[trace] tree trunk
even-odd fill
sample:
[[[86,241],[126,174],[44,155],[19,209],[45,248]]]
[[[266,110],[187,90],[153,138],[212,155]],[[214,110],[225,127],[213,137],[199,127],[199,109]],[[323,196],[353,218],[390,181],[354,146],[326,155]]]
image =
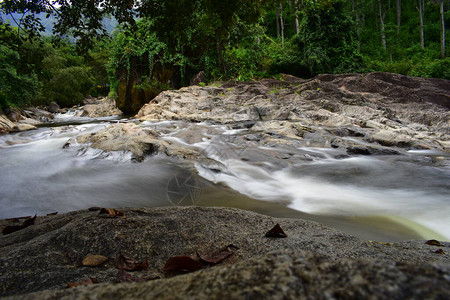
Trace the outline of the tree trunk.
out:
[[[445,58],[446,54],[445,43],[445,30],[444,5],[444,1],[442,0],[440,6],[440,20],[441,36],[440,40],[441,44],[441,57],[444,58]]]
[[[365,4],[364,0],[362,0],[362,27],[365,27]]]
[[[381,40],[383,49],[386,50],[386,43],[385,24],[385,13],[383,10],[382,0],[379,0],[379,13],[381,29]]]
[[[216,32],[216,48],[218,63],[219,70],[222,72],[225,72],[225,62],[223,58],[223,50],[224,46],[222,41],[220,37],[220,34],[217,29]]]
[[[283,11],[283,7],[281,1],[280,3],[280,23],[281,33],[282,43],[282,47],[284,47],[284,28]]]
[[[293,4],[294,8],[294,28],[295,34],[299,34],[299,26],[298,9],[298,4],[296,0],[294,0]]]
[[[400,33],[401,17],[401,0],[396,0],[396,15],[397,33],[397,37],[398,37]]]
[[[276,24],[277,38],[281,37],[280,36],[280,30],[279,15],[279,8],[277,4],[276,7]]]
[[[360,40],[360,35],[361,27],[360,22],[361,24],[360,18],[360,14],[359,9],[355,0],[352,0],[352,3],[353,9],[355,12],[356,29],[357,37],[357,49],[359,54],[360,52],[360,47],[361,49]]]
[[[419,9],[420,28],[420,40],[421,48],[423,49],[425,48],[424,33],[424,21],[423,17],[424,11],[424,0],[419,0],[419,6],[418,11]]]

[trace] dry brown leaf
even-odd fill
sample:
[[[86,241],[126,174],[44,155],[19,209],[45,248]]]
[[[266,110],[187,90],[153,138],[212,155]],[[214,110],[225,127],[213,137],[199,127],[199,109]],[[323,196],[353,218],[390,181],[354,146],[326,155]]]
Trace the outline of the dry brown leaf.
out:
[[[435,253],[445,255],[446,253],[442,250],[444,249],[439,249],[433,252]]]
[[[107,214],[108,215],[113,218],[115,217],[119,217],[119,216],[123,218],[125,217],[125,215],[122,211],[114,209],[106,208],[102,208],[99,213],[99,215]]]
[[[18,231],[24,228],[20,225],[13,225],[11,226],[7,226],[2,230],[2,234],[5,235]]]
[[[158,279],[161,277],[140,278],[132,275],[121,269],[122,270],[119,270],[116,276],[116,283],[131,282],[139,282],[148,281]]]
[[[429,240],[424,243],[426,244],[435,246],[439,246],[441,247],[445,245],[442,245],[439,241],[432,239],[433,240]]]
[[[25,216],[23,217],[18,217],[6,219],[7,221],[16,222],[16,223],[20,222],[21,219],[28,219],[32,217],[30,216]]]
[[[98,266],[102,264],[108,260],[108,258],[104,256],[100,255],[87,255],[82,261],[83,266],[87,266],[92,267]]]
[[[221,262],[233,254],[233,253],[229,248],[233,245],[229,245],[224,247],[217,250],[204,253],[201,253],[197,252],[198,257],[203,261],[212,264],[216,264]]]
[[[35,217],[27,217],[24,222],[20,225],[17,225],[7,226],[2,230],[2,234],[4,235],[8,234],[21,230],[34,224],[37,217],[37,215],[33,216]]]
[[[32,218],[28,218],[23,222],[22,227],[25,228],[27,227],[35,224],[35,221],[37,217],[37,215],[36,215]]]
[[[135,271],[146,270],[148,267],[148,258],[144,261],[140,262],[136,261],[130,257],[121,254],[118,259],[116,266],[119,269],[121,269],[129,271]]]
[[[279,238],[286,238],[287,236],[286,234],[278,223],[272,228],[272,229],[265,234],[266,237]]]
[[[67,283],[68,287],[69,288],[81,286],[86,285],[90,285],[99,283],[99,281],[97,279],[93,278],[87,278],[89,279],[82,280],[78,282],[71,282]]]
[[[387,246],[391,246],[392,244],[391,243],[387,243],[374,241],[368,241],[371,243],[375,243]]]
[[[163,272],[166,273],[187,273],[199,270],[202,268],[202,264],[198,261],[195,260],[189,256],[174,256],[170,258],[169,258],[164,267]]]

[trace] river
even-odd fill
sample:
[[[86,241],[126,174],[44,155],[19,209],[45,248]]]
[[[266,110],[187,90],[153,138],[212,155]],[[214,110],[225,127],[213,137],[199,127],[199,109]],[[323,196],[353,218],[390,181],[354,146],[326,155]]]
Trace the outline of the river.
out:
[[[141,126],[155,129],[161,133],[163,139],[188,147],[200,149],[204,155],[220,163],[222,168],[215,169],[195,161],[174,159],[161,154],[147,158],[141,163],[133,162],[130,154],[125,152],[107,153],[90,148],[76,147],[63,148],[70,137],[99,130],[118,120],[111,118],[94,119],[74,117],[74,113],[56,116],[54,124],[31,131],[0,136],[0,218],[11,218],[37,214],[60,213],[92,207],[149,207],[173,205],[189,205],[226,206],[247,209],[278,217],[304,218],[318,221],[366,239],[384,241],[394,241],[417,238],[450,239],[450,154],[433,151],[410,151],[403,155],[365,156],[343,156],[338,149],[300,146],[294,149],[283,147],[274,148],[257,141],[243,145],[237,138],[247,134],[246,129],[231,126],[176,121],[156,122],[142,122]]]

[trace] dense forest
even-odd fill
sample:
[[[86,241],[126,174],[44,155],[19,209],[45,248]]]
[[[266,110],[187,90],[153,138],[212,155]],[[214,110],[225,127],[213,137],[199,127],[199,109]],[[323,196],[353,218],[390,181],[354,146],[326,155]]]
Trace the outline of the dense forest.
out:
[[[251,80],[286,73],[301,77],[310,77],[320,73],[338,73],[384,71],[416,76],[450,79],[450,59],[447,55],[449,38],[447,29],[450,19],[448,0],[245,0],[220,1],[216,0],[124,1],[78,1],[71,4],[66,1],[0,1],[0,107],[35,105],[45,105],[53,100],[62,106],[78,105],[86,95],[109,95],[117,97],[121,109],[128,114],[137,109],[130,106],[130,96],[144,102],[163,90],[188,85],[195,74],[204,71],[204,81],[227,80]],[[111,32],[105,30],[104,17],[116,20],[120,24]],[[52,35],[45,35],[45,17],[55,20]]]

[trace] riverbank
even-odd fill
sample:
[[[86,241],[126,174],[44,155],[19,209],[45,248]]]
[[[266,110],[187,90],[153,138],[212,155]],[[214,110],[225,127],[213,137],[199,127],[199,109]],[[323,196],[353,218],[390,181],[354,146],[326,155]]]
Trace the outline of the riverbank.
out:
[[[17,299],[45,298],[50,299],[80,299],[84,297],[100,299],[115,297],[150,299],[154,298],[179,299],[190,295],[197,298],[226,297],[240,298],[261,296],[282,297],[305,296],[324,297],[330,293],[344,292],[340,298],[374,296],[384,299],[409,296],[417,297],[430,295],[444,297],[450,294],[446,288],[450,274],[449,242],[440,242],[439,246],[428,245],[423,241],[411,241],[395,243],[380,243],[376,241],[365,241],[315,222],[296,219],[279,219],[237,209],[197,207],[171,207],[147,209],[120,209],[124,215],[116,218],[99,215],[99,211],[81,211],[37,218],[35,224],[19,231],[0,237],[0,260],[2,264],[0,275],[2,296],[17,295]],[[205,265],[203,270],[176,277],[163,271],[168,258],[179,255],[186,255],[198,260],[197,253],[209,253],[231,244],[227,251],[233,253],[216,264]],[[160,278],[153,281],[137,283],[114,283],[117,279],[117,259],[122,254],[139,261],[148,261],[146,269],[129,273],[136,278]],[[101,283],[86,287],[66,289],[68,282],[79,282],[89,278],[95,278]],[[103,255],[107,260],[97,266],[86,266],[81,262],[89,255]],[[271,238],[264,235],[278,222],[286,234],[287,238]],[[36,294],[23,295],[35,291],[43,291]]]

